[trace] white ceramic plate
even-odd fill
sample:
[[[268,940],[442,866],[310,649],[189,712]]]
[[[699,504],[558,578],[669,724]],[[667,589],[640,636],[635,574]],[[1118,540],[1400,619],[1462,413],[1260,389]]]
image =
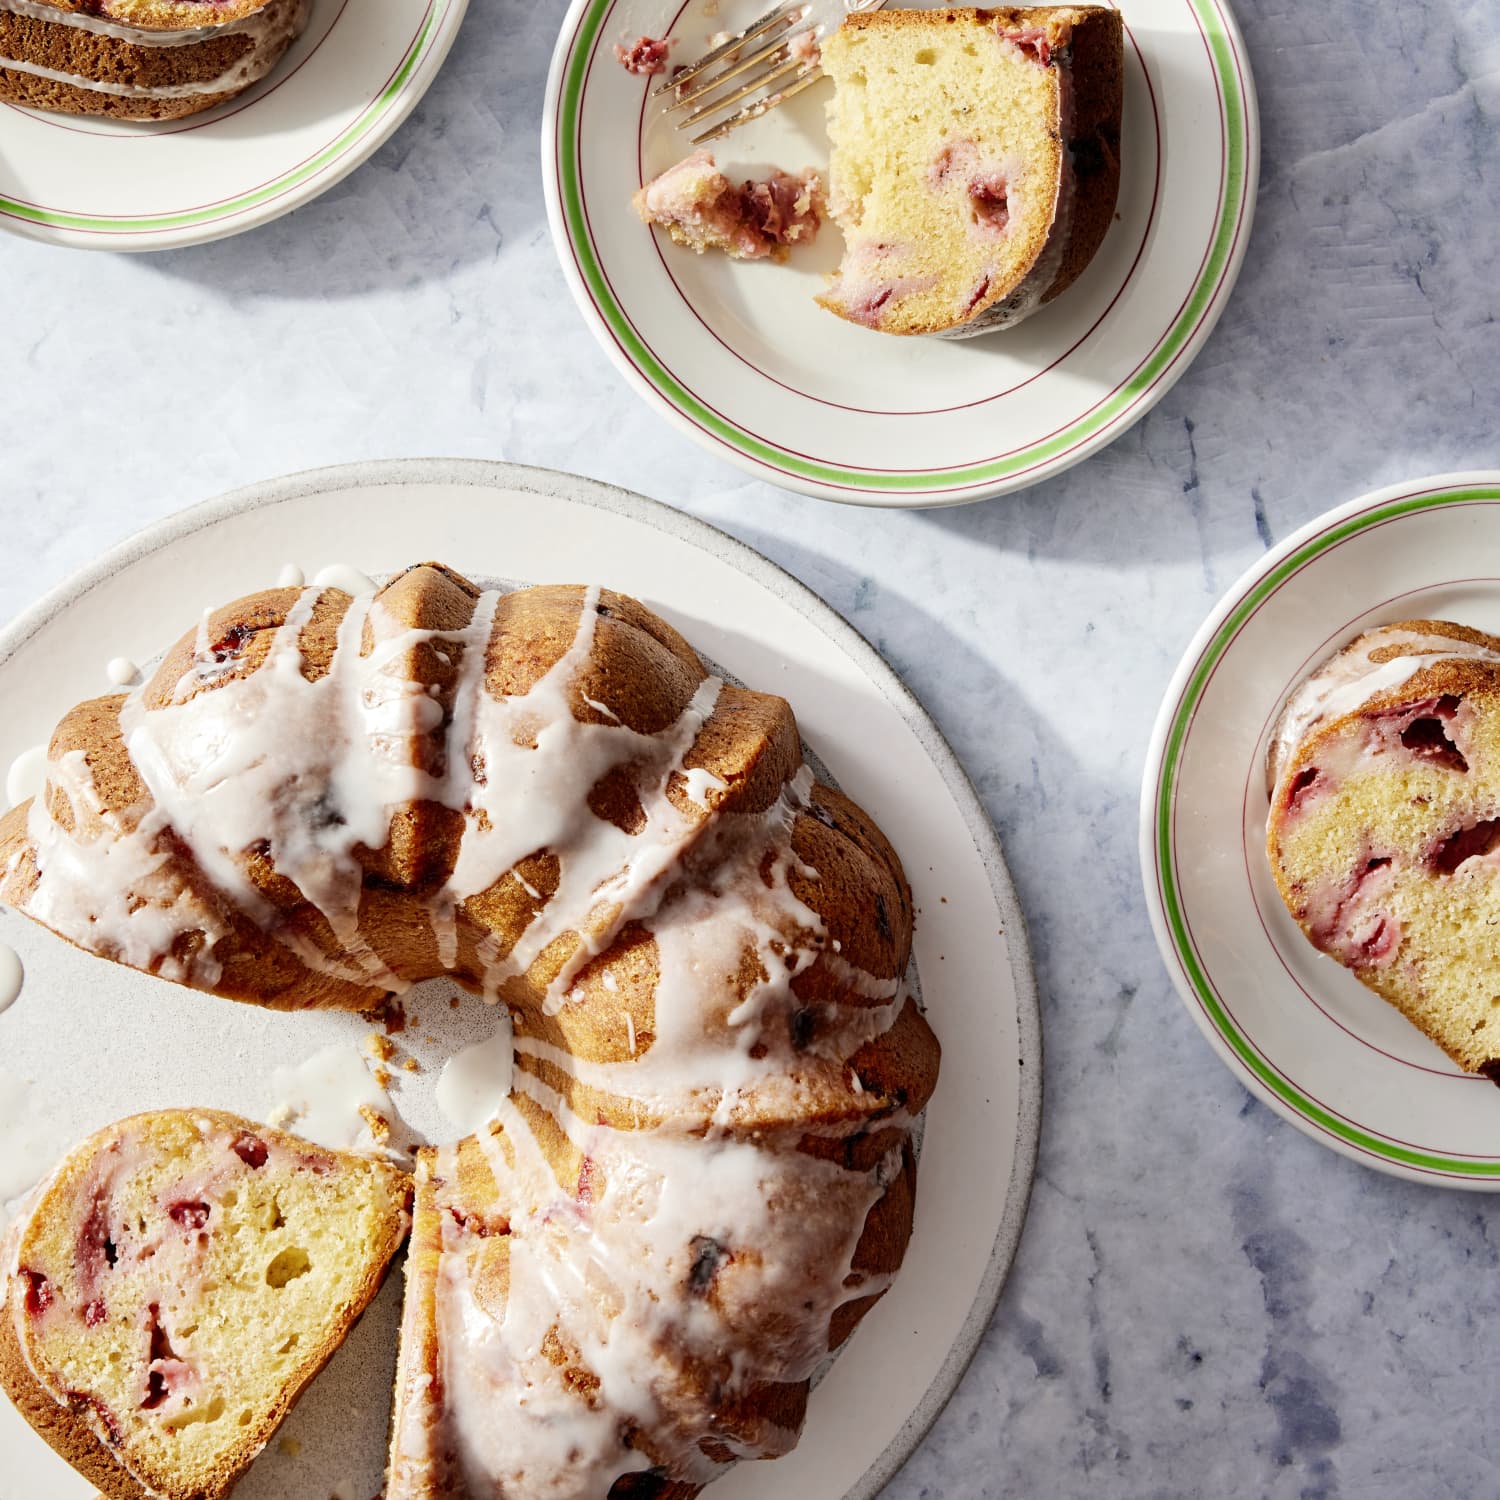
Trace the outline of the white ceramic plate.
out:
[[[1366,1164],[1406,1177],[1486,1190],[1500,1190],[1500,1095],[1488,1080],[1463,1073],[1399,1013],[1307,942],[1279,899],[1264,852],[1267,801],[1263,769],[1271,727],[1288,693],[1306,673],[1361,630],[1400,619],[1446,618],[1500,633],[1500,473],[1449,475],[1386,489],[1331,511],[1274,549],[1230,589],[1193,641],[1166,695],[1148,756],[1141,811],[1141,849],[1148,904],[1160,949],[1184,1002],[1223,1059],[1252,1092],[1312,1137]]]
[[[209,112],[157,125],[75,117],[0,105],[0,225],[56,244],[115,250],[165,249],[221,238],[272,220],[319,195],[364,161],[399,126],[429,87],[453,42],[469,0],[314,0],[309,27],[271,74],[243,94]]]
[[[1223,309],[1247,243],[1258,169],[1258,117],[1243,44],[1223,0],[1120,0],[1126,24],[1126,90],[1119,213],[1093,263],[1068,292],[1015,330],[966,342],[888,337],[845,323],[812,302],[843,246],[835,226],[783,267],[694,255],[641,226],[629,203],[635,189],[691,149],[647,100],[647,83],[618,66],[612,46],[643,34],[678,37],[676,60],[695,58],[712,32],[745,26],[766,0],[574,0],[553,58],[543,131],[543,173],[554,240],[573,293],[598,341],[650,403],[703,444],[764,479],[822,497],[879,505],[928,506],[958,503],[1029,486],[1081,460],[1136,422],[1184,371]],[[718,144],[717,160],[731,175],[773,162],[792,169],[827,163],[826,81]]]
[[[796,708],[805,740],[851,795],[873,812],[903,855],[920,912],[916,951],[927,1009],[945,1050],[940,1085],[927,1114],[915,1232],[902,1276],[815,1393],[802,1448],[777,1464],[747,1464],[713,1488],[718,1500],[869,1498],[881,1488],[934,1420],[985,1330],[1020,1234],[1034,1163],[1040,1104],[1040,1029],[1024,931],[996,837],[974,792],[934,725],[873,649],[812,593],[740,543],[665,507],[583,479],[477,462],[406,462],[328,470],[243,491],[184,514],[119,549],[0,634],[0,768],[40,739],[75,700],[110,691],[105,661],[122,654],[143,662],[174,640],[203,607],[273,583],[288,562],[313,571],[335,561],[380,573],[434,557],[481,575],[538,581],[596,580],[639,596],[677,625],[704,653],[750,684],[784,693]],[[351,1015],[283,1016],[215,1000],[91,958],[6,912],[0,938],[21,952],[28,975],[19,1001],[0,1017],[0,1116],[20,1077],[36,1080],[21,1101],[55,1148],[134,1109],[205,1103],[264,1117],[271,1069],[338,1040],[361,1041],[370,1023]],[[236,1492],[236,1500],[362,1500],[380,1489],[401,1280],[397,1274],[293,1416],[286,1431],[303,1445],[297,1458],[272,1446]],[[397,1039],[424,1062],[421,1076],[397,1074],[395,1102],[415,1129],[444,1137],[429,1087],[445,1054],[493,1024],[485,1006],[449,1008],[440,985],[407,1006],[419,1020]],[[5,1495],[83,1496],[89,1491],[0,1400]]]

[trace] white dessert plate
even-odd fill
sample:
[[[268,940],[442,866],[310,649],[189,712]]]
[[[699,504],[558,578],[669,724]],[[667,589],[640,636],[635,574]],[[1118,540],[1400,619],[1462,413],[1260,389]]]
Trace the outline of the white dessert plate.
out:
[[[597,580],[645,599],[727,672],[791,700],[807,743],[847,791],[876,815],[906,862],[920,913],[916,949],[925,1003],[945,1051],[939,1087],[927,1113],[915,1233],[903,1272],[814,1393],[805,1441],[788,1459],[744,1465],[712,1488],[717,1500],[867,1500],[883,1486],[935,1419],[983,1334],[1018,1242],[1033,1172],[1040,1110],[1040,1027],[1024,929],[996,836],[969,782],[929,718],[871,646],[811,592],[737,541],[653,502],[580,478],[480,462],[399,462],[327,470],[257,486],[185,513],[117,549],[0,634],[0,769],[44,737],[75,701],[113,690],[105,664],[122,655],[144,663],[176,638],[204,607],[275,583],[285,565],[351,564],[376,574],[435,557],[480,576],[537,581]],[[205,1104],[263,1119],[272,1102],[271,1072],[339,1042],[357,1049],[372,1023],[352,1014],[278,1015],[200,995],[82,954],[12,913],[0,913],[0,941],[19,951],[27,974],[19,999],[0,1016],[0,1169],[13,1170],[23,1149],[35,1177],[68,1142],[133,1110]],[[381,1487],[402,1278],[395,1273],[352,1337],[314,1384],[283,1430],[236,1491],[236,1500],[366,1500]],[[471,999],[450,1010],[451,986],[432,985],[407,1000],[408,1027],[393,1040],[423,1064],[418,1075],[394,1067],[393,1099],[406,1122],[432,1139],[450,1139],[431,1087],[446,1056],[494,1030],[495,1013]],[[90,1491],[0,1399],[3,1493],[83,1498]]]
[[[324,192],[369,157],[400,125],[432,83],[456,35],[469,0],[313,0],[308,28],[269,75],[240,96],[199,115],[157,124],[82,118],[0,104],[0,226],[53,243],[117,251],[172,248],[222,238],[275,219]]]
[[[554,241],[575,298],[603,348],[653,406],[704,445],[761,478],[821,497],[874,505],[926,507],[960,503],[1029,486],[1074,464],[1127,430],[1180,377],[1223,310],[1247,244],[1258,170],[1258,115],[1243,42],[1223,0],[1119,0],[1126,25],[1126,86],[1118,215],[1089,269],[1064,295],[1013,330],[968,341],[897,338],[844,323],[812,301],[843,248],[835,225],[782,266],[695,255],[641,225],[629,202],[634,190],[692,149],[647,99],[649,81],[627,74],[614,58],[613,45],[644,35],[676,37],[675,60],[697,57],[711,33],[740,28],[765,9],[765,0],[574,0],[554,54],[543,128],[543,174]],[[717,161],[732,176],[777,164],[790,170],[827,165],[826,81],[717,144]]]
[[[1220,1056],[1253,1093],[1309,1135],[1358,1161],[1400,1176],[1482,1190],[1500,1190],[1500,1092],[1487,1079],[1465,1074],[1392,1007],[1308,943],[1280,900],[1264,851],[1268,804],[1264,769],[1271,728],[1287,695],[1306,674],[1361,630],[1406,618],[1446,618],[1500,633],[1500,573],[1486,574],[1486,563],[1500,554],[1500,472],[1451,475],[1390,487],[1327,513],[1271,551],[1229,590],[1196,636],[1174,677],[1156,723],[1144,779],[1139,836],[1148,907],[1162,955],[1185,1004]]]

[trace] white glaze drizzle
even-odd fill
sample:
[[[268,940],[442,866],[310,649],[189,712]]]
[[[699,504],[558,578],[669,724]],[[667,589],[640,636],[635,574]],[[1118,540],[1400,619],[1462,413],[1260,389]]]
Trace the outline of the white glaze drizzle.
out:
[[[289,588],[302,588],[306,582],[303,569],[295,564],[287,564],[281,569],[277,582],[278,587]]]
[[[1267,758],[1267,792],[1271,795],[1301,742],[1316,728],[1356,711],[1380,695],[1396,691],[1421,670],[1442,661],[1473,660],[1500,663],[1500,653],[1482,645],[1445,635],[1384,625],[1361,635],[1328,659],[1300,683],[1289,696],[1274,730]],[[1398,653],[1381,662],[1371,660],[1372,652],[1394,650]]]
[[[106,664],[106,676],[114,685],[123,687],[135,685],[139,682],[141,675],[139,667],[133,660],[123,657],[115,657]]]
[[[325,566],[314,576],[313,584],[321,588],[337,588],[357,598],[374,594],[378,587],[375,581],[366,574],[348,564],[336,563]]]

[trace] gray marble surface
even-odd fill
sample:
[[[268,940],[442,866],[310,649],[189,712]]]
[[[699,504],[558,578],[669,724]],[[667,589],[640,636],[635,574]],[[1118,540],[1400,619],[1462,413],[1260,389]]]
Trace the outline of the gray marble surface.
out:
[[[0,242],[4,366],[1,615],[7,617],[136,527],[216,492],[279,472],[367,457],[471,454],[576,470],[655,495],[731,530],[791,570],[855,623],[910,683],[951,739],[1001,829],[1034,942],[1046,1037],[1046,1119],[1029,1225],[998,1315],[953,1404],[888,1493],[892,1500],[937,1496],[1483,1496],[1496,1494],[1495,1356],[1485,1327],[1500,1311],[1500,1232],[1490,1232],[1490,1199],[1394,1181],[1333,1156],[1251,1101],[1200,1039],[1169,986],[1147,927],[1136,857],[1137,794],[1148,729],[1173,665],[1216,596],[1267,546],[1330,505],[1392,480],[1497,461],[1500,299],[1500,14],[1491,0],[1390,5],[1238,0],[1260,93],[1265,144],[1258,216],[1239,290],[1194,367],[1145,421],[1091,462],[1022,495],[950,512],[878,513],[842,509],[754,484],[653,417],[625,387],[575,316],[547,238],[536,156],[542,82],[560,12],[556,0],[476,0],[450,64],[413,120],[356,175],[292,217],[228,243],[138,259]]]

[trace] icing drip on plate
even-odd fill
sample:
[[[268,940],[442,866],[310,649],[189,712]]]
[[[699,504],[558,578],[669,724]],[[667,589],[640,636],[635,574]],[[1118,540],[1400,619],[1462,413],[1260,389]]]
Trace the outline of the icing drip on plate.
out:
[[[45,786],[47,771],[47,745],[37,745],[23,752],[11,765],[7,774],[5,786],[7,805],[13,807],[39,795]]]
[[[24,981],[24,971],[20,956],[8,945],[0,942],[0,1014],[8,1009],[18,998]]]
[[[266,1122],[333,1149],[375,1154],[409,1166],[410,1156],[400,1118],[388,1095],[376,1081],[359,1051],[350,1044],[334,1043],[296,1065],[276,1068],[271,1079],[275,1102]]]
[[[471,1133],[492,1121],[510,1092],[513,1072],[513,1040],[508,1014],[498,1011],[503,1022],[494,1035],[451,1056],[445,1063],[436,1088],[436,1101],[445,1118],[462,1132]]]

